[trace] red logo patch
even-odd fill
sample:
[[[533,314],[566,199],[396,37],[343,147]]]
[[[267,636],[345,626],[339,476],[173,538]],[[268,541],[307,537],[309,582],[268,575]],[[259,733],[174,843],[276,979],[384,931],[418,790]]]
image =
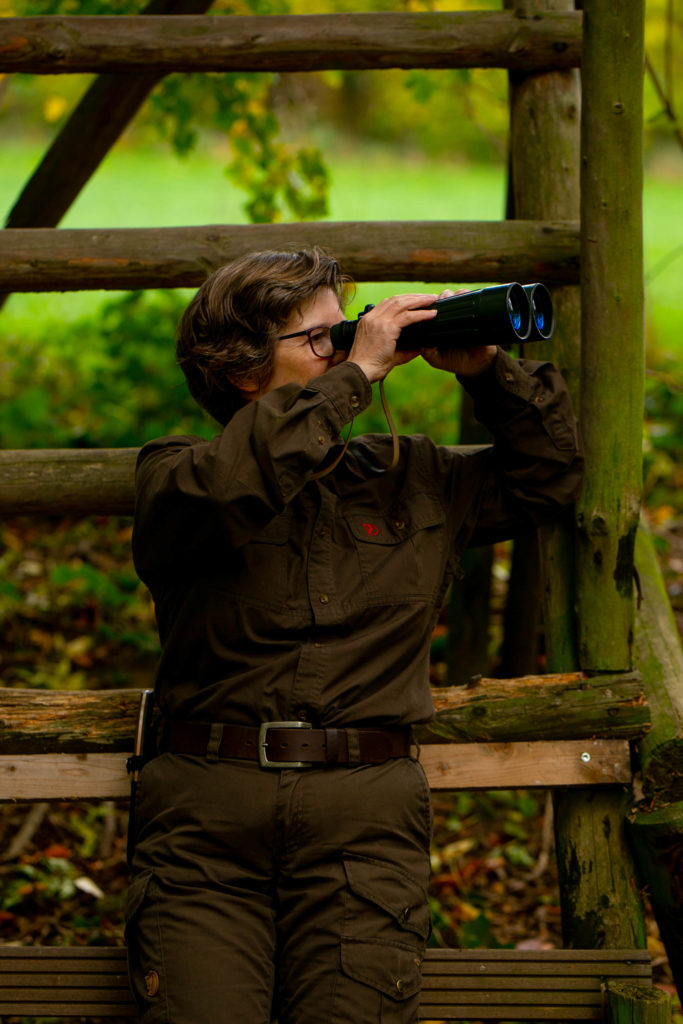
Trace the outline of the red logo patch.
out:
[[[379,533],[379,528],[373,524],[367,523],[362,523],[363,527],[366,531],[369,536],[377,536]]]

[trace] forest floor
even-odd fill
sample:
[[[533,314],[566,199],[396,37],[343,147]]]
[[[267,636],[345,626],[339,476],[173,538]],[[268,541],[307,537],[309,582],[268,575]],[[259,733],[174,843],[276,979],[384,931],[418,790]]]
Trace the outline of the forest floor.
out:
[[[47,531],[43,523],[27,519],[6,521],[0,527],[0,669],[4,685],[45,686],[49,677],[55,689],[148,684],[157,654],[148,636],[150,610],[137,588],[128,559],[130,527],[126,521],[101,521],[94,530],[107,535],[108,544],[97,543],[92,530],[67,521],[53,521]],[[541,949],[562,946],[560,902],[554,853],[552,798],[544,791],[439,794],[434,797],[434,835],[430,897],[434,928],[431,944]],[[127,814],[124,804],[6,805],[0,808],[0,942],[16,944],[121,944],[122,913],[128,879],[125,857]],[[666,584],[683,637],[683,522],[654,525]],[[646,922],[657,983],[676,996],[666,954],[649,907]],[[675,1001],[677,1024],[683,1024],[680,1002]]]

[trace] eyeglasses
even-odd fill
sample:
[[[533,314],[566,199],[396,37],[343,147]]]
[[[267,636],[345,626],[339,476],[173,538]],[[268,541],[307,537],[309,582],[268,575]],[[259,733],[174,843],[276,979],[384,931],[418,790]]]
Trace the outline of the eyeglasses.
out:
[[[278,340],[288,340],[293,338],[306,336],[309,344],[314,354],[320,358],[328,358],[333,355],[336,350],[331,338],[330,332],[330,328],[325,326],[317,326],[289,334],[285,336],[281,336]]]

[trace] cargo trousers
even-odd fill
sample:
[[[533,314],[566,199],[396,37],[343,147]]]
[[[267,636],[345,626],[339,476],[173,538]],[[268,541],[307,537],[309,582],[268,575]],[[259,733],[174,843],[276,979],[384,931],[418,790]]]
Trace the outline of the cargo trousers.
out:
[[[142,1024],[412,1024],[417,1021],[422,959],[430,925],[427,897],[432,810],[428,785],[419,761],[407,756],[376,765],[270,770],[249,762],[164,753],[143,767],[132,813],[136,837],[126,915],[129,973]]]

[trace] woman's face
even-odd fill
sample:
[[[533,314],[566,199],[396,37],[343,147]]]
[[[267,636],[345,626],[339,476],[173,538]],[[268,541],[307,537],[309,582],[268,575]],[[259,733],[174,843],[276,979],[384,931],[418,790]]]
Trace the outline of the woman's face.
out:
[[[288,383],[295,383],[304,386],[312,379],[321,375],[331,366],[343,360],[346,356],[346,352],[337,352],[328,357],[320,357],[315,354],[305,333],[294,337],[278,341],[275,353],[272,375],[266,385],[257,393],[248,397],[257,398],[278,387]],[[322,288],[298,313],[294,313],[281,330],[281,336],[288,335],[314,327],[330,327],[342,320],[344,316],[337,297],[332,289]]]

